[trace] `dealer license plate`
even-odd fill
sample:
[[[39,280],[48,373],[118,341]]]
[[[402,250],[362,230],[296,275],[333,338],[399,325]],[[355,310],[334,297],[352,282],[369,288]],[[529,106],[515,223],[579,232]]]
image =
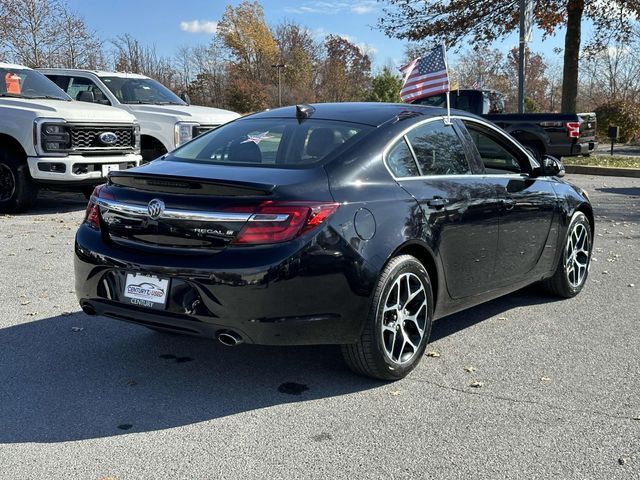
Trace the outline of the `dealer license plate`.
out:
[[[117,164],[106,164],[102,165],[102,176],[105,177],[112,171],[119,171],[119,165]]]
[[[169,284],[169,279],[161,279],[155,276],[128,273],[126,279],[124,291],[124,296],[130,304],[150,308],[162,309],[165,307],[168,294]]]

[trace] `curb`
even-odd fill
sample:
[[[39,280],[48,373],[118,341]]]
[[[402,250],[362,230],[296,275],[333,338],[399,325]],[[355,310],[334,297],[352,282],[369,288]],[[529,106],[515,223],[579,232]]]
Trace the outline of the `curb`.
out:
[[[590,166],[584,165],[564,165],[566,173],[608,176],[633,177],[640,178],[640,169],[631,168],[611,167]]]

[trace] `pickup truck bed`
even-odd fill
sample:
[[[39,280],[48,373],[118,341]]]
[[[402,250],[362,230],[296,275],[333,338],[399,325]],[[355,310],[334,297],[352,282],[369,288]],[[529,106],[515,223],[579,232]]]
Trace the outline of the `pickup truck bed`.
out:
[[[463,89],[450,92],[450,103],[452,108],[468,111],[483,117],[501,127],[534,153],[537,158],[541,158],[545,155],[549,155],[559,158],[568,156],[587,155],[594,151],[597,147],[596,134],[596,113],[571,114],[549,113],[501,113],[504,109],[504,94],[493,90],[481,90]],[[413,103],[441,107],[446,106],[446,94],[440,94],[415,100]]]
[[[538,156],[546,154],[557,157],[587,155],[593,152],[597,148],[596,133],[596,113],[572,114],[540,113],[508,114],[486,114],[482,116],[504,129],[526,146],[535,151]]]

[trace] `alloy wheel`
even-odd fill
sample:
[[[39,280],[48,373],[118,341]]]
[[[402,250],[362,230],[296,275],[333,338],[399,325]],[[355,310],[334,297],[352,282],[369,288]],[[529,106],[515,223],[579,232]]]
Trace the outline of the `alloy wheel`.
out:
[[[587,273],[590,251],[590,242],[589,233],[586,226],[582,223],[576,223],[568,237],[565,254],[565,270],[569,284],[574,288],[579,287],[584,280]]]
[[[4,163],[0,163],[0,201],[6,201],[10,199],[15,193],[16,183],[14,175],[10,167]]]
[[[405,364],[411,361],[418,351],[425,333],[428,314],[427,294],[424,285],[418,276],[412,273],[404,273],[395,280],[386,297],[383,308],[381,325],[382,333],[382,341],[386,355],[394,362],[398,364]]]

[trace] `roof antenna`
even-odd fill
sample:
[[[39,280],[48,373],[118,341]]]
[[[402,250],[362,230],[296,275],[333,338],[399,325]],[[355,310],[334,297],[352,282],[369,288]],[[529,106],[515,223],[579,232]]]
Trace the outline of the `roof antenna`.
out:
[[[312,106],[307,104],[299,104],[297,105],[296,106],[296,117],[297,117],[299,121],[301,121],[305,119],[310,118],[313,113],[314,113],[316,109]]]

